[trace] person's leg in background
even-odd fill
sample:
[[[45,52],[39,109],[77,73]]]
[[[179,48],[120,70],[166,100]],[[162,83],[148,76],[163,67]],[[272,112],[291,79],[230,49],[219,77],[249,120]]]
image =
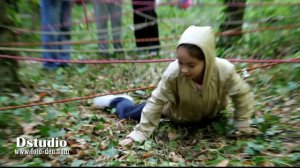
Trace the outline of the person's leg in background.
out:
[[[71,23],[72,17],[71,19],[72,7],[72,2],[70,1],[61,1],[60,10],[60,31],[63,33],[70,33],[71,31]],[[70,42],[71,40],[71,34],[61,34],[63,35],[59,35],[59,41],[62,42]],[[58,59],[67,60],[71,59],[70,58],[70,52],[62,52],[58,54]],[[71,45],[69,44],[62,44],[64,45],[60,45],[59,48],[61,50],[71,50]],[[56,65],[63,67],[69,65],[66,63],[59,63]]]
[[[105,2],[98,0],[93,0],[94,11],[95,13],[94,17],[94,21],[96,22],[98,38],[98,49],[99,49],[101,53],[100,54],[101,56],[108,57],[109,55],[109,38],[108,25],[109,15],[109,11],[107,7],[107,2]]]
[[[122,50],[121,36],[122,24],[122,3],[121,1],[119,2],[109,4],[110,17],[111,21],[111,26],[113,38],[113,43],[114,49]],[[120,51],[116,53],[121,53]]]
[[[138,12],[142,12],[144,10],[146,9],[147,5],[143,5],[137,4],[142,1],[134,0],[132,0],[132,6],[134,11],[133,15],[134,27],[134,33],[136,41],[136,46],[137,48],[144,47],[147,45],[145,44],[147,43],[138,41],[140,39],[144,39],[145,33],[144,28],[140,28],[136,27],[146,22],[145,18],[141,16]],[[139,10],[143,10],[141,11]]]
[[[150,47],[155,46],[159,47],[160,43],[159,40],[159,36],[157,20],[157,15],[155,9],[155,0],[151,0],[143,1],[146,4],[137,4],[142,1],[138,1],[133,0],[133,7],[135,11],[134,14],[134,21],[135,25],[138,24],[144,23],[146,24],[144,28],[140,28],[136,30],[135,29],[135,33],[136,39],[143,39],[154,38],[158,40],[146,42],[136,42],[137,47]],[[150,49],[147,51],[157,53],[159,49],[155,48],[154,49]]]
[[[147,42],[147,46],[151,46],[155,47],[156,45],[156,48],[150,49],[149,48],[149,52],[156,55],[159,51],[160,42],[159,37],[159,30],[158,25],[157,14],[155,8],[155,1],[153,0],[153,2],[151,5],[152,8],[149,8],[152,10],[148,10],[144,12],[144,13],[152,19],[146,19],[146,22],[149,23],[149,26],[146,27],[144,31],[147,32],[147,37],[145,38],[153,38],[158,40],[152,41]]]
[[[40,3],[40,7],[42,27],[42,32],[46,32],[42,35],[42,46],[43,50],[58,50],[60,46],[56,45],[47,45],[47,43],[52,42],[57,42],[58,40],[58,35],[53,34],[59,31],[59,22],[60,24],[59,15],[59,10],[60,0],[50,0],[52,1],[46,0],[41,0]],[[54,52],[43,52],[42,54],[42,58],[47,59],[57,59],[58,57],[58,53]],[[43,68],[51,70],[57,68],[57,64],[54,62],[43,62]],[[46,33],[53,33],[51,34],[44,34]]]

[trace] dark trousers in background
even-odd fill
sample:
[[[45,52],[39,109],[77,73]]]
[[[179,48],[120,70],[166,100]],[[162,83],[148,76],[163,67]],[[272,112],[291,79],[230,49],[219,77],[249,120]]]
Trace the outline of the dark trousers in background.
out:
[[[143,42],[136,41],[136,45],[138,48],[141,47],[145,47],[158,46],[158,47],[149,51],[158,51],[159,46],[160,44],[159,37],[159,33],[157,19],[157,15],[155,9],[155,0],[142,0],[144,1],[136,0],[132,0],[132,2],[134,13],[133,15],[134,19],[135,30],[134,32],[136,40],[140,39],[151,38],[158,38],[155,41]],[[140,28],[136,28],[137,25],[140,25],[144,23],[146,27]]]
[[[71,1],[51,0],[41,0],[40,8],[41,8],[40,12],[41,12],[42,31],[44,32],[42,36],[43,49],[48,50],[70,50],[71,48],[70,44],[54,45],[46,45],[46,43],[51,42],[67,42],[71,40],[71,34],[65,34],[71,31],[71,13],[72,3]],[[70,52],[43,52],[41,57],[48,59],[55,59],[70,60]],[[44,68],[50,69],[54,69],[61,66],[66,66],[66,63],[44,62]]]

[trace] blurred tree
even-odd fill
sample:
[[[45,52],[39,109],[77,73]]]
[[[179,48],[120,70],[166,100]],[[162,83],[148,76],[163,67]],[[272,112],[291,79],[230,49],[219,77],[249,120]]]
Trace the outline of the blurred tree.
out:
[[[17,41],[17,35],[9,29],[7,27],[11,26],[15,26],[14,21],[14,19],[17,13],[17,2],[19,1],[5,0],[1,0],[0,3],[0,10],[2,13],[0,19],[0,31],[0,42]],[[16,60],[4,59],[0,59],[0,91],[1,93],[5,92],[9,92],[13,91],[14,92],[19,91],[19,90],[21,83],[17,74],[18,64]],[[0,54],[5,55],[16,55],[19,53],[12,51],[0,51]]]

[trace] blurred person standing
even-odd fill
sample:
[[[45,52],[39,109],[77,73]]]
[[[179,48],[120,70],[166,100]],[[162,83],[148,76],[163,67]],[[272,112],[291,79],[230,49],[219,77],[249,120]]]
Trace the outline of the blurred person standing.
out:
[[[99,42],[98,43],[98,48],[101,52],[101,55],[105,56],[109,56],[109,32],[109,21],[111,25],[111,33],[113,37],[113,48],[117,50],[116,53],[122,53],[123,48],[121,42],[121,27],[122,21],[121,23],[122,17],[122,0],[93,0],[94,10],[95,11],[94,20],[96,22],[98,38]]]
[[[70,32],[71,30],[71,19],[72,1],[58,0],[40,0],[40,10],[42,26],[42,46],[43,50],[65,50],[61,52],[50,52],[46,51],[42,53],[42,58],[49,59],[55,59],[70,60],[70,52],[64,51],[72,49],[70,44],[57,44],[53,45],[48,43],[55,42],[70,42],[71,38]],[[69,65],[66,63],[47,62],[43,62],[43,69],[53,70],[59,67],[64,67]]]
[[[191,7],[193,2],[191,1],[193,0],[179,0],[179,6],[180,8],[185,10]]]
[[[155,0],[132,0],[132,6],[134,11],[133,15],[134,25],[135,28],[134,33],[136,41],[136,44],[137,48],[147,47],[151,47],[151,49],[146,50],[152,55],[157,55],[159,51],[160,40],[159,39],[159,32],[158,27],[157,14],[155,10],[156,3]],[[139,40],[145,39],[149,39],[152,38],[154,39],[147,42],[141,41]]]

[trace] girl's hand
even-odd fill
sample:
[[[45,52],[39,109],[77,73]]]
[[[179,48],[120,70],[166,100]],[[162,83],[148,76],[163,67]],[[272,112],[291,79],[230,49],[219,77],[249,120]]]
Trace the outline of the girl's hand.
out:
[[[122,140],[119,142],[119,145],[124,146],[131,146],[133,144],[134,140],[131,138],[127,138]]]

